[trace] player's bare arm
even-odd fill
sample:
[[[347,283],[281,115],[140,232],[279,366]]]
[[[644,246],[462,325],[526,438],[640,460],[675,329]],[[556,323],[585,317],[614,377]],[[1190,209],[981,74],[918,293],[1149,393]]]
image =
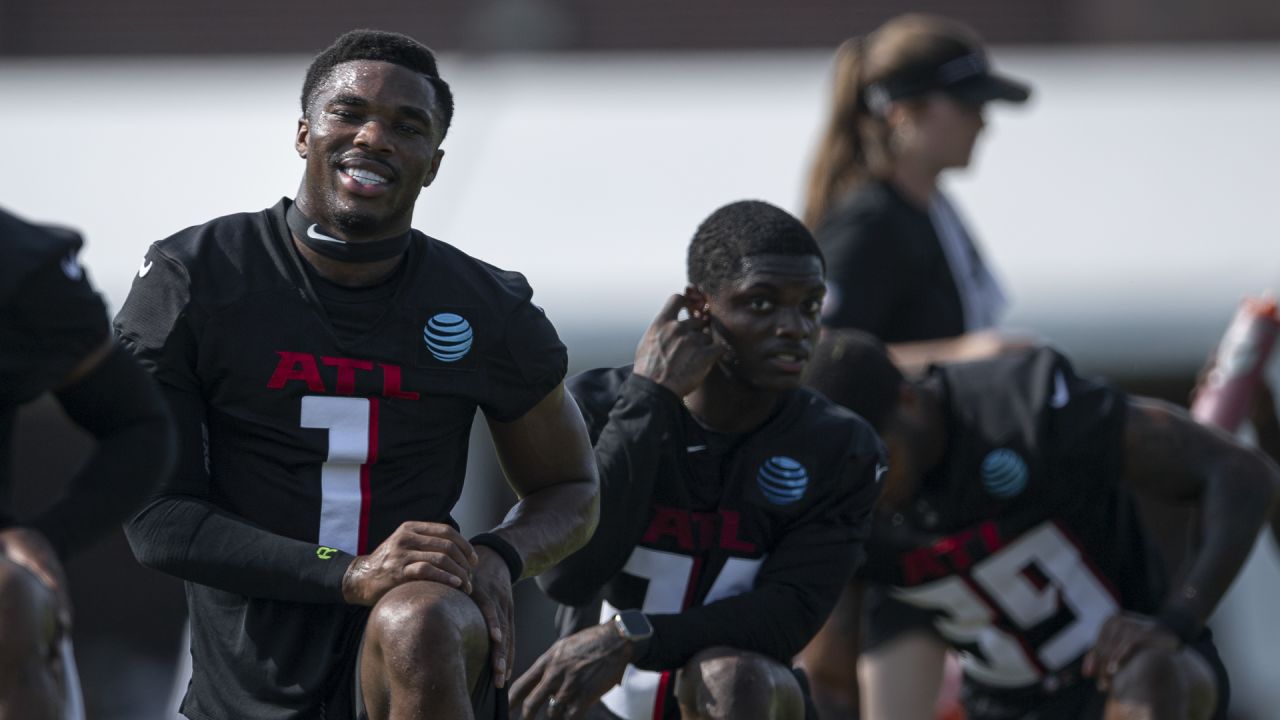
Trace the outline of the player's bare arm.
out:
[[[1232,582],[1252,548],[1260,528],[1272,512],[1280,482],[1276,467],[1257,451],[1239,445],[1223,433],[1196,423],[1180,410],[1164,402],[1138,398],[1131,401],[1125,436],[1127,465],[1123,477],[1138,492],[1167,501],[1199,505],[1202,518],[1199,551],[1180,584],[1167,596],[1157,620],[1129,614],[1117,616],[1105,625],[1093,650],[1085,658],[1084,673],[1098,677],[1102,687],[1138,652],[1145,649],[1176,649],[1184,640],[1198,633]]]
[[[511,577],[514,566],[491,545],[478,545],[472,595],[485,618],[495,650],[492,654],[495,680],[501,688],[509,678],[514,654],[514,608],[510,590],[516,579],[537,575],[584,545],[595,530],[599,513],[599,483],[595,462],[580,410],[560,383],[520,419],[505,423],[489,419],[489,428],[508,482],[520,498],[501,524],[490,531],[516,551],[522,569],[519,577]]]

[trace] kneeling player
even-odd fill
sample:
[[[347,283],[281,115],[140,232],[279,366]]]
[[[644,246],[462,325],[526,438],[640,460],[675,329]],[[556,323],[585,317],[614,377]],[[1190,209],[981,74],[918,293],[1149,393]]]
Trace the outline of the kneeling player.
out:
[[[82,714],[68,636],[72,613],[61,561],[121,523],[169,468],[173,458],[172,440],[159,394],[142,369],[111,341],[105,307],[76,259],[82,241],[74,232],[32,225],[0,210],[0,718],[74,718]],[[95,452],[70,482],[68,492],[41,515],[23,520],[6,512],[10,486],[8,461],[12,426],[18,406],[51,391],[67,415],[97,440]]]
[[[601,476],[601,522],[589,544],[538,581],[551,597],[569,606],[561,613],[563,636],[513,687],[513,707],[523,707],[524,717],[667,718],[674,717],[801,718],[806,698],[789,660],[820,627],[862,554],[861,547],[875,495],[881,449],[869,425],[799,385],[818,330],[817,316],[824,292],[822,255],[804,225],[783,211],[762,202],[738,202],[719,209],[701,224],[689,248],[688,289],[670,299],[640,342],[634,366],[590,371],[568,383],[587,419]]]
[[[1220,718],[1226,705],[1227,677],[1203,625],[1238,572],[1273,504],[1280,475],[1262,455],[1192,421],[1180,411],[1155,400],[1128,397],[1111,387],[1078,377],[1065,357],[1047,348],[985,361],[934,368],[920,383],[905,383],[877,340],[847,331],[825,336],[812,367],[811,385],[872,421],[889,447],[890,463],[862,578],[872,585],[864,598],[865,638],[860,666],[865,719],[927,718],[947,646],[959,652],[964,672],[964,702],[970,720],[1017,718]],[[1202,531],[1197,557],[1173,587],[1140,528],[1131,492],[1200,507]],[[827,657],[808,656],[805,661],[831,664],[836,644],[826,641]]]

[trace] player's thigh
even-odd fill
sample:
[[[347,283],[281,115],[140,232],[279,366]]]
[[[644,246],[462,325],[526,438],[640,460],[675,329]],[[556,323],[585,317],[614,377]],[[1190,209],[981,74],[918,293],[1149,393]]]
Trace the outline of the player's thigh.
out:
[[[714,647],[699,652],[679,670],[676,676],[676,695],[685,717],[780,718],[804,718],[804,695],[799,683],[791,669],[778,661],[758,653],[725,647]]]
[[[1185,647],[1178,651],[1148,650],[1137,653],[1115,674],[1107,704],[1106,718],[1142,720],[1161,716],[1171,710],[1192,720],[1209,720],[1217,709],[1220,689],[1217,674],[1209,659],[1193,647]]]
[[[910,631],[862,653],[857,663],[863,720],[932,720],[939,688],[942,680],[947,648],[940,639],[924,631]]]
[[[51,657],[57,626],[56,598],[31,572],[0,555],[0,663],[8,662],[12,658]]]
[[[474,686],[488,660],[489,647],[487,626],[477,605],[467,594],[442,584],[422,581],[407,583],[388,592],[371,611],[365,630],[361,666],[382,666],[393,673],[397,668],[416,667],[441,668],[460,664],[465,671],[468,691]]]

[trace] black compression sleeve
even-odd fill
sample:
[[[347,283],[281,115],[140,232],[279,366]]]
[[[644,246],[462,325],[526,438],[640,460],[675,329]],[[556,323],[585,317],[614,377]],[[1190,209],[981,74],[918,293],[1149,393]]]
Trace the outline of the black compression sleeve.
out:
[[[592,436],[598,436],[594,448],[600,479],[600,518],[596,532],[586,546],[537,578],[538,585],[551,597],[562,604],[579,605],[594,599],[597,592],[622,568],[642,533],[647,518],[665,438],[680,421],[680,399],[671,391],[647,378],[632,374],[624,383],[602,429],[591,427]],[[605,417],[607,407],[594,412],[584,408],[586,418]]]
[[[126,352],[115,346],[84,378],[54,393],[71,419],[94,436],[97,442],[94,453],[71,481],[66,494],[31,524],[48,538],[62,557],[80,549],[127,518],[171,469],[174,455],[172,434],[168,424],[168,416],[152,380]]]
[[[177,469],[158,495],[126,525],[126,533],[140,564],[189,581],[246,596],[299,602],[342,603],[341,581],[353,557],[346,553],[274,534],[218,507],[209,496],[209,482],[204,462],[204,404],[200,396],[167,386],[161,386],[178,430],[179,459]]]

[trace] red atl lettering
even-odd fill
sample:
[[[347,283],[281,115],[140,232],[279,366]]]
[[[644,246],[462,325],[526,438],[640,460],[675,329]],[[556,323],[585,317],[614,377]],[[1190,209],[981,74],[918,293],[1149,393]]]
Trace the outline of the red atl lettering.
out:
[[[369,360],[324,356],[320,357],[320,363],[313,354],[282,351],[277,351],[279,361],[267,384],[268,389],[283,389],[289,382],[298,381],[305,382],[310,393],[330,393],[321,375],[320,364],[336,369],[332,385],[334,394],[350,396],[355,395],[359,373],[374,371],[375,363]],[[418,391],[407,391],[402,388],[402,370],[399,366],[383,363],[376,363],[382,374],[382,396],[389,398],[415,400],[421,399]]]
[[[732,510],[720,510],[716,512],[696,512],[656,505],[648,528],[642,538],[644,544],[653,545],[665,538],[672,539],[680,550],[691,553],[712,549],[719,549],[752,554],[757,552],[757,545],[739,538],[740,522],[740,513]]]
[[[287,382],[297,380],[305,381],[312,392],[325,392],[325,387],[320,377],[318,368],[314,356],[309,354],[278,351],[280,359],[276,369],[268,383],[268,389],[282,389]]]
[[[390,398],[395,398],[415,400],[419,399],[419,393],[415,391],[403,391],[401,388],[401,368],[398,366],[379,363],[383,371],[383,396]]]
[[[1001,549],[1004,544],[994,523],[986,521],[973,528],[969,528],[940,539],[929,546],[918,548],[902,555],[901,560],[904,585],[908,586],[958,573],[964,573],[975,564]]]
[[[374,364],[370,361],[358,360],[346,358],[330,357],[321,357],[321,361],[326,365],[337,367],[337,375],[336,392],[340,395],[354,395],[355,389],[355,370],[371,370]]]

